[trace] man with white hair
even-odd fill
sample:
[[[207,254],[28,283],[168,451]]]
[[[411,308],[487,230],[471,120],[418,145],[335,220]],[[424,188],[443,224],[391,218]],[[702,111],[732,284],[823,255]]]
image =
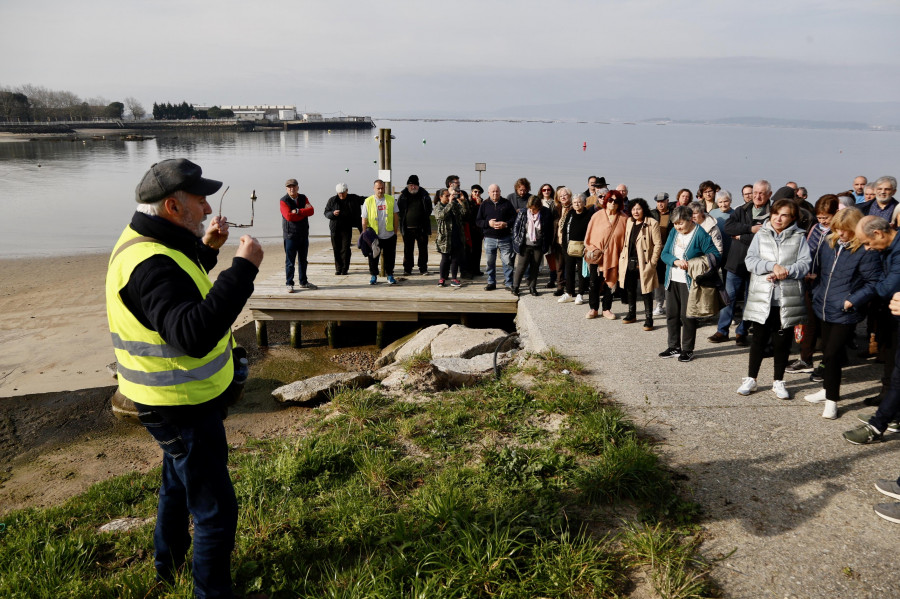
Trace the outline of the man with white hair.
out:
[[[348,186],[344,183],[338,183],[335,189],[337,194],[329,198],[326,204],[324,215],[329,221],[330,234],[335,263],[335,275],[347,275],[349,270],[351,254],[351,241],[353,228],[361,229],[360,208],[365,198],[355,194],[348,193]]]
[[[192,548],[192,569],[196,597],[232,597],[231,564],[239,509],[227,466],[228,446],[223,422],[229,404],[237,400],[248,370],[245,363],[241,365],[231,328],[250,295],[264,253],[258,241],[249,235],[242,235],[230,267],[219,272],[214,284],[207,274],[216,264],[219,250],[228,238],[229,228],[226,217],[216,215],[204,229],[204,220],[212,211],[205,197],[220,189],[222,182],[204,178],[200,167],[185,159],[168,159],[153,165],[136,188],[137,210],[116,244],[109,262],[106,284],[107,313],[116,359],[120,394],[133,402],[138,418],[163,451],[162,477],[154,535],[156,579],[173,585]]]
[[[895,209],[898,205],[898,201],[894,198],[897,188],[897,179],[891,176],[881,176],[873,184],[875,195],[874,201],[866,202],[858,206],[864,215],[877,216],[883,218],[888,222],[892,222],[893,214]]]

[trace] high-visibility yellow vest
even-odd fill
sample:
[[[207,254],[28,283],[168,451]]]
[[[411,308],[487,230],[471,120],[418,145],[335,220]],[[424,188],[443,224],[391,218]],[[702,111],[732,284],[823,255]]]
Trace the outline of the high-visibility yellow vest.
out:
[[[367,211],[367,225],[373,229],[377,235],[379,233],[378,224],[376,204],[376,197],[373,195],[366,198],[365,203]],[[385,193],[386,209],[386,229],[389,231],[395,231],[394,222],[394,197]]]
[[[134,402],[150,405],[191,405],[203,403],[217,397],[229,387],[234,375],[232,356],[232,332],[228,330],[208,354],[200,358],[194,358],[165,342],[158,332],[145,328],[126,307],[120,295],[135,268],[143,261],[155,255],[165,255],[174,260],[192,279],[204,298],[213,286],[206,271],[179,251],[167,247],[155,239],[142,236],[128,225],[117,242],[109,262],[106,283],[106,299],[108,319],[117,361],[119,391]]]

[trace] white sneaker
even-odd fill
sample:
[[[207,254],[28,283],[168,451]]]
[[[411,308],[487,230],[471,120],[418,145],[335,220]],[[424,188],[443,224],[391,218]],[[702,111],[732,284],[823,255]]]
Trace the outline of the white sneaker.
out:
[[[837,419],[837,406],[835,401],[827,400],[826,399],[824,409],[822,415],[823,418],[832,420]]]
[[[584,304],[583,294],[577,294],[575,297],[574,303],[577,305],[581,305]]]
[[[755,379],[751,377],[745,377],[742,381],[742,383],[736,392],[743,396],[747,396],[751,393],[757,390],[758,387]]]
[[[658,302],[652,313],[652,315],[656,316],[660,316],[665,315],[665,310],[664,305],[662,302]]]
[[[773,383],[772,390],[775,395],[780,399],[786,400],[791,398],[790,394],[785,387],[783,380],[774,380]]]
[[[572,301],[573,298],[567,293],[563,293],[563,295],[559,297],[558,302],[559,303],[564,303]]]
[[[826,393],[824,388],[817,392],[807,395],[803,398],[808,402],[813,403],[821,403],[826,401]]]

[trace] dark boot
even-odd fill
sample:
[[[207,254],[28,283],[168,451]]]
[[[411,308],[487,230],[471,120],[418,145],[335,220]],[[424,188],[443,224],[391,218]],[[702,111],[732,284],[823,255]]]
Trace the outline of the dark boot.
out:
[[[643,294],[643,299],[645,318],[643,326],[643,330],[648,331],[653,331],[653,296],[652,292],[647,294]]]
[[[557,271],[553,270],[554,271],[550,271],[550,279],[547,285],[547,288],[551,289],[557,286]]]

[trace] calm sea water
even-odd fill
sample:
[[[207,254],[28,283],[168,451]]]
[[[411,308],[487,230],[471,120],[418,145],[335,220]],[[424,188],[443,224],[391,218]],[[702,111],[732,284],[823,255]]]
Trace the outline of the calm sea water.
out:
[[[474,163],[486,162],[481,184],[498,183],[507,195],[518,177],[529,177],[535,190],[543,183],[570,186],[575,192],[585,190],[588,174],[604,175],[611,186],[626,182],[632,197],[651,198],[662,190],[674,195],[681,186],[694,190],[704,179],[712,179],[739,198],[741,185],[765,177],[777,188],[791,179],[808,188],[812,197],[847,189],[859,173],[871,178],[895,173],[899,133],[688,125],[503,122],[478,123],[379,121],[378,126],[392,128],[393,186],[401,189],[410,173],[418,174],[423,186],[432,191],[442,186],[447,174],[458,174],[465,186],[480,181]],[[279,201],[286,178],[296,177],[318,211],[312,220],[312,233],[323,235],[329,230],[322,211],[337,182],[346,182],[354,193],[367,196],[378,173],[377,129],[364,131],[235,133],[219,132],[165,134],[144,142],[107,141],[17,142],[0,143],[0,257],[65,254],[109,250],[134,210],[134,188],[153,161],[184,156],[202,165],[206,176],[224,181],[229,187],[221,212],[233,222],[248,223],[251,216],[251,191],[256,190],[254,227],[248,232],[261,239],[280,239]],[[217,212],[220,194],[209,200]]]

